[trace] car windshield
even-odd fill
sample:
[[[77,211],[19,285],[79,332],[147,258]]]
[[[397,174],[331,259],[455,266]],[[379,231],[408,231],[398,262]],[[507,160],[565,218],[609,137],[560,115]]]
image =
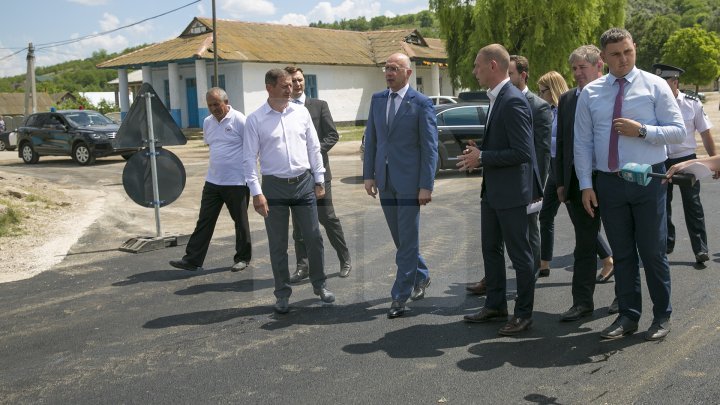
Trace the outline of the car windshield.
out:
[[[77,112],[70,112],[63,115],[69,120],[69,121],[75,125],[80,127],[85,126],[102,126],[114,124],[114,122],[100,113],[92,111],[79,111]]]

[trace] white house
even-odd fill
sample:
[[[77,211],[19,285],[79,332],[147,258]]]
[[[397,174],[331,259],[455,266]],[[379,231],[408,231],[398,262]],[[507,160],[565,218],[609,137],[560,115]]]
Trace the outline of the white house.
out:
[[[389,55],[401,51],[410,57],[413,71],[411,86],[428,95],[450,95],[454,94],[447,72],[445,47],[439,39],[425,39],[414,29],[386,31],[359,32],[225,20],[217,20],[218,85],[226,90],[233,108],[248,114],[264,103],[267,97],[263,77],[269,69],[295,65],[303,69],[306,80],[306,92],[309,97],[327,100],[334,119],[338,122],[364,122],[367,118],[371,94],[386,87],[381,67]],[[112,68],[118,71],[120,107],[123,115],[129,110],[128,70],[141,69],[143,82],[150,82],[180,127],[199,127],[205,117],[209,115],[205,101],[205,93],[212,85],[214,72],[212,19],[195,17],[178,38],[149,46],[99,64],[97,68]]]

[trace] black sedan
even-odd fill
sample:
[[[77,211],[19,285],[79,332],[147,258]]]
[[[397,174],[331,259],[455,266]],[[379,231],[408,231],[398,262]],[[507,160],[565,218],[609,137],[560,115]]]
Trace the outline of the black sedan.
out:
[[[458,162],[457,156],[461,155],[469,140],[473,140],[477,145],[481,144],[485,130],[485,124],[489,107],[489,101],[478,101],[465,103],[434,105],[437,119],[438,137],[438,161],[436,172],[442,169],[455,169]],[[364,147],[364,135],[361,146],[361,159],[363,159]]]

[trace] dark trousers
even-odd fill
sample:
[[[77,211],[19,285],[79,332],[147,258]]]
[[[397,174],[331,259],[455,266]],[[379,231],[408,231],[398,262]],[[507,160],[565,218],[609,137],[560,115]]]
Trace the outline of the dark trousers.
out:
[[[486,308],[499,310],[507,308],[506,287],[506,275],[504,251],[507,247],[508,255],[516,272],[517,288],[517,299],[515,304],[514,315],[520,318],[531,318],[533,309],[535,282],[533,260],[533,254],[528,235],[528,216],[526,206],[503,209],[494,209],[483,199],[481,205],[481,242],[487,287],[487,295],[485,303]]]
[[[236,248],[234,263],[241,261],[250,262],[252,256],[249,224],[248,220],[249,190],[248,186],[223,186],[205,182],[202,193],[200,210],[197,223],[186,247],[186,254],[182,259],[196,266],[201,266],[204,262],[214,231],[218,217],[224,204],[227,205],[229,213],[235,224]]]
[[[528,237],[531,249],[533,260],[533,275],[537,278],[539,272],[541,255],[541,235],[539,219],[539,212],[528,214]]]
[[[331,182],[325,182],[325,194],[324,198],[317,200],[317,210],[319,223],[324,227],[328,240],[335,250],[341,264],[350,262],[350,255],[341,224],[335,213],[332,198],[332,193]],[[292,216],[293,226],[293,237],[295,246],[296,258],[298,266],[308,266],[308,257],[305,244],[298,224],[294,215]]]
[[[654,320],[662,320],[670,317],[672,310],[670,301],[671,285],[669,266],[666,254],[667,226],[666,217],[666,203],[667,187],[658,179],[654,179],[646,186],[626,181],[615,174],[599,172],[597,179],[597,192],[601,217],[613,253],[615,270],[615,290],[621,314],[635,321],[639,321],[642,311],[641,282],[639,271],[639,260],[642,260],[647,285],[653,305]],[[664,163],[653,165],[653,173],[665,173]]]
[[[679,186],[686,226],[693,251],[696,255],[703,252],[708,253],[707,242],[707,235],[705,226],[704,213],[703,207],[700,200],[700,183],[698,180],[694,185],[690,186],[685,185]],[[676,239],[675,234],[675,227],[672,222],[671,216],[672,212],[671,203],[672,203],[674,186],[672,183],[667,183],[667,204],[666,202],[668,236],[667,241],[668,249],[674,248]],[[668,159],[666,162],[666,167],[688,160],[695,159],[697,155],[693,154],[691,155],[674,159]]]
[[[313,287],[317,289],[325,286],[324,259],[323,243],[318,221],[313,176],[307,171],[298,182],[290,182],[286,179],[265,175],[262,182],[263,193],[267,200],[269,212],[265,219],[265,223],[268,239],[271,265],[274,277],[275,289],[274,293],[277,298],[290,296],[292,292],[289,282],[290,276],[288,266],[288,238],[290,209],[296,219],[306,242],[309,262],[309,276]]]
[[[581,305],[590,308],[594,308],[594,304],[593,297],[596,283],[597,261],[596,256],[598,253],[598,240],[601,221],[599,212],[596,212],[594,217],[591,217],[585,210],[580,199],[572,199],[567,203],[567,207],[570,213],[570,217],[574,227],[575,235],[575,246],[573,254],[574,260],[572,282],[572,288],[573,306]]]

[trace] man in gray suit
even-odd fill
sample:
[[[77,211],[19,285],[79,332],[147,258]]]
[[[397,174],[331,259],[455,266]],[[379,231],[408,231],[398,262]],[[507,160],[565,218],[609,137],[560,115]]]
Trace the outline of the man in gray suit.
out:
[[[293,87],[291,95],[291,102],[305,106],[309,111],[320,142],[321,153],[325,170],[325,197],[316,201],[319,222],[325,229],[329,242],[336,251],[340,264],[340,277],[348,277],[351,270],[350,254],[340,221],[335,213],[332,199],[331,176],[328,154],[329,150],[337,143],[339,136],[326,101],[306,97],[304,72],[301,68],[294,66],[288,66],[284,69],[291,75]],[[297,267],[296,272],[290,277],[290,283],[298,283],[309,276],[308,253],[295,216],[293,216],[293,236],[295,247]]]

